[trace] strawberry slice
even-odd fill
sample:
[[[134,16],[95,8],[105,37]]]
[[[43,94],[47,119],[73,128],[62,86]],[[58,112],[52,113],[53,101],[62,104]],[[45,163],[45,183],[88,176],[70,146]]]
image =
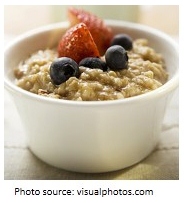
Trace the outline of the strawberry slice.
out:
[[[100,55],[96,45],[87,27],[84,23],[80,23],[72,27],[68,30],[66,32],[63,36],[59,43],[58,47],[58,51],[59,57],[67,57],[71,58],[77,62],[78,64],[83,58],[90,57],[100,57]]]
[[[72,26],[79,23],[83,22],[88,28],[96,44],[101,55],[105,55],[104,54],[106,50],[109,46],[113,36],[111,28],[105,25],[104,21],[98,17],[91,13],[83,10],[81,9],[77,9],[72,7],[68,9],[68,17],[70,22]]]

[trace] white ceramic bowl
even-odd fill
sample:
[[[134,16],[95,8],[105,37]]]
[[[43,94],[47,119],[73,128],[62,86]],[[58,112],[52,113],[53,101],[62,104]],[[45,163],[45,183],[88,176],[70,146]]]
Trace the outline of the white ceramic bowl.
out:
[[[13,68],[30,54],[37,50],[55,46],[68,25],[67,23],[54,24],[32,31],[21,36],[11,43],[5,50],[4,59],[5,86],[14,100],[22,121],[30,150],[42,160],[51,165],[71,171],[84,172],[93,172],[91,173],[113,171],[127,167],[140,161],[150,154],[154,149],[158,142],[165,111],[173,92],[178,87],[178,49],[176,45],[170,37],[163,33],[154,29],[137,24],[117,21],[106,21],[113,29],[114,33],[124,32],[135,38],[141,37],[146,38],[150,41],[150,45],[164,56],[169,74],[169,81],[161,87],[147,94],[121,100],[95,102],[73,101],[59,100],[36,95],[20,88],[15,85],[15,79],[13,73]]]

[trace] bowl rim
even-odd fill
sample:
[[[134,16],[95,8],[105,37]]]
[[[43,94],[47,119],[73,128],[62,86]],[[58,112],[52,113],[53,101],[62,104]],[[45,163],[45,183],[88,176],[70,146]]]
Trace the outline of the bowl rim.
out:
[[[171,79],[168,80],[165,84],[158,88],[152,91],[139,95],[127,98],[117,99],[118,100],[96,101],[79,101],[59,99],[41,96],[30,92],[23,89],[17,86],[7,78],[6,78],[4,74],[4,85],[5,89],[12,91],[17,94],[28,97],[31,99],[35,100],[49,103],[53,103],[59,105],[64,104],[62,105],[81,106],[102,106],[120,104],[124,104],[137,102],[144,101],[159,97],[175,90],[179,85],[179,68],[178,66],[177,70]],[[124,21],[116,20],[105,20],[105,24],[106,23],[111,26],[123,26],[127,28],[134,29],[151,33],[155,35],[158,35],[163,38],[171,44],[175,49],[179,59],[178,46],[178,45],[170,36],[163,32],[154,28],[142,24]],[[16,37],[15,39],[8,43],[6,47],[5,46],[4,57],[6,52],[13,46],[26,38],[31,36],[34,35],[40,34],[53,29],[57,29],[66,27],[70,24],[67,22],[60,22],[58,23],[54,23],[39,27],[26,32]]]

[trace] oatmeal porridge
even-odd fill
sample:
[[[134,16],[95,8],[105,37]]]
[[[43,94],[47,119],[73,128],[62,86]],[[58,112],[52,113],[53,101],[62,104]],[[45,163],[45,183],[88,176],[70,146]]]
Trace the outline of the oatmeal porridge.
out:
[[[40,50],[32,55],[24,61],[20,63],[14,72],[16,77],[16,84],[22,88],[33,93],[53,98],[70,100],[91,101],[112,100],[131,97],[149,92],[160,87],[167,81],[168,74],[165,69],[165,65],[162,56],[153,49],[149,47],[147,39],[138,39],[133,42],[133,48],[129,51],[127,51],[128,59],[128,65],[127,69],[117,70],[110,70],[104,71],[100,69],[93,69],[81,66],[79,67],[80,75],[79,77],[71,77],[66,81],[59,85],[56,85],[52,82],[49,71],[52,61],[58,57],[57,51],[48,49],[44,50]],[[104,57],[101,59],[105,61]]]

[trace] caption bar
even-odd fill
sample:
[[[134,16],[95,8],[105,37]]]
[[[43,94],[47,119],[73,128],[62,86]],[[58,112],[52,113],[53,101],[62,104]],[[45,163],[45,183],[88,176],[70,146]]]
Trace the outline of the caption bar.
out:
[[[122,189],[112,189],[108,188],[104,189],[100,188],[96,189],[86,189],[84,188],[72,190],[70,189],[62,189],[54,190],[46,189],[42,190],[36,189],[24,189],[16,187],[14,192],[15,196],[47,196],[45,195],[52,196],[71,196],[75,195],[79,196],[92,195],[96,196],[95,195],[103,197],[108,196],[114,196],[133,195],[140,195],[153,196],[153,190],[149,189],[140,189],[134,190],[128,189],[130,190]]]

